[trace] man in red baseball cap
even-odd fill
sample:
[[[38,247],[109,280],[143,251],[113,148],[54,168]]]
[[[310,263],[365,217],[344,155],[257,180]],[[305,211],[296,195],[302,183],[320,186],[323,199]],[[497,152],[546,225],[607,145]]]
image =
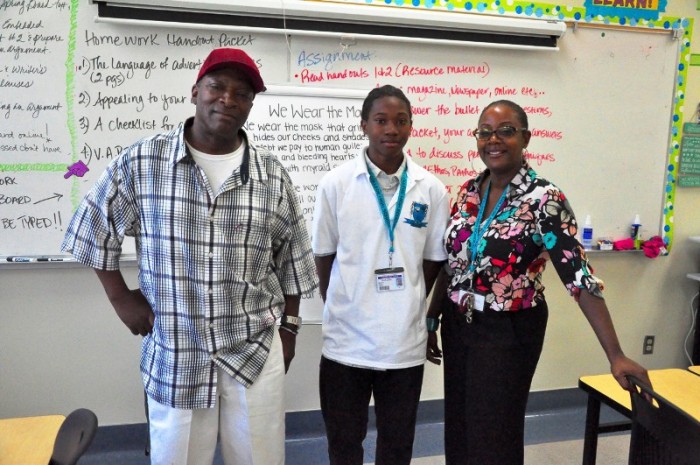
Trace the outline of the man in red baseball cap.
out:
[[[141,370],[148,401],[151,459],[154,464],[212,464],[218,439],[225,464],[284,465],[284,376],[295,354],[295,337],[300,328],[299,297],[316,289],[317,279],[308,235],[291,179],[276,157],[250,143],[244,127],[257,93],[266,89],[255,62],[242,50],[225,48],[212,51],[203,63],[190,93],[196,114],[169,132],[145,138],[126,149],[114,160],[77,209],[61,246],[79,261],[94,268],[118,316],[133,334],[142,336]],[[138,246],[139,289],[129,289],[118,267],[124,235],[135,235]]]

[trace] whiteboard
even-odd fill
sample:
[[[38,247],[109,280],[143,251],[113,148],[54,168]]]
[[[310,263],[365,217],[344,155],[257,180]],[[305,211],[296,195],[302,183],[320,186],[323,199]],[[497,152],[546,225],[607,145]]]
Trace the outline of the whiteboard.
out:
[[[245,127],[249,134],[251,143],[269,150],[278,157],[287,170],[295,186],[301,209],[306,221],[307,230],[311,232],[311,223],[315,200],[317,183],[324,174],[343,163],[352,159],[365,144],[365,137],[360,126],[360,116],[363,100],[366,95],[364,91],[341,90],[269,85],[266,92],[257,96]]]
[[[272,149],[290,172],[309,223],[316,183],[329,168],[348,159],[365,141],[358,130],[361,100],[372,87],[389,83],[402,88],[414,106],[414,129],[406,151],[417,162],[438,176],[454,196],[459,186],[483,168],[471,132],[484,105],[497,98],[513,99],[527,110],[533,135],[527,154],[534,169],[564,190],[579,218],[591,214],[595,237],[625,238],[635,214],[641,215],[645,237],[661,233],[665,212],[673,202],[667,179],[668,153],[671,125],[675,117],[679,42],[668,33],[632,32],[607,28],[580,28],[568,31],[560,41],[560,51],[512,50],[449,45],[401,44],[359,39],[342,45],[335,39],[241,33],[230,30],[159,28],[95,23],[96,7],[85,2],[74,3],[70,9],[58,2],[27,11],[10,3],[4,11],[9,21],[27,26],[0,41],[0,57],[7,65],[0,77],[0,257],[15,255],[57,255],[71,213],[110,160],[137,139],[171,128],[195,112],[189,95],[201,61],[212,48],[224,45],[244,48],[256,61],[272,93],[257,96],[248,125],[254,142]],[[313,130],[321,140],[312,144],[296,143],[289,138]],[[67,168],[81,162],[90,170],[79,177]],[[308,112],[291,112],[291,106],[310,108]],[[306,125],[303,132],[284,125]]]

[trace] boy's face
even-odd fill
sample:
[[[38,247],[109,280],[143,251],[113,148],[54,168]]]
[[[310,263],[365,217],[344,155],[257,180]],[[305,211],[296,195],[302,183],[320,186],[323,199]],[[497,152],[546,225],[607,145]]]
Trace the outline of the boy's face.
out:
[[[403,158],[403,149],[411,133],[412,125],[409,109],[404,101],[396,97],[387,96],[378,98],[372,105],[368,119],[361,121],[362,130],[369,140],[368,156],[379,166],[376,160],[381,160],[385,162],[398,160]]]

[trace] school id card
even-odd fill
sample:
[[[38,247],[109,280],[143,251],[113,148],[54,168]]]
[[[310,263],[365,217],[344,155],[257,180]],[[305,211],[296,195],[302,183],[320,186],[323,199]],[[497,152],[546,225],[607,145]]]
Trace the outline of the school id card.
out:
[[[375,269],[376,286],[378,292],[386,292],[403,290],[405,287],[405,282],[404,267],[393,267],[391,268]]]

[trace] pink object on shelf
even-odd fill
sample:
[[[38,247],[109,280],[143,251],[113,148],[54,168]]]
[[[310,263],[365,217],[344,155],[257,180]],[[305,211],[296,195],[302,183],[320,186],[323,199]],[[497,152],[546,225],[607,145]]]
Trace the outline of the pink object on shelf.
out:
[[[618,240],[613,242],[613,249],[616,250],[634,250],[635,248],[634,239],[630,238],[626,238],[624,239]]]

